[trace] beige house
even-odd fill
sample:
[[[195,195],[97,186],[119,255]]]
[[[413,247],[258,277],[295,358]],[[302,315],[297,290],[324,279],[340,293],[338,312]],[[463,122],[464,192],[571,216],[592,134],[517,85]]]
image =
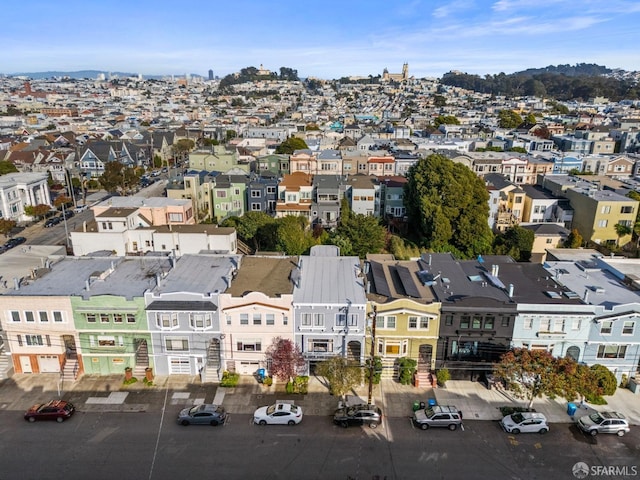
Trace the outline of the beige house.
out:
[[[223,365],[226,370],[248,375],[253,374],[260,368],[268,369],[265,352],[277,337],[294,341],[293,328],[293,285],[290,279],[290,275],[297,262],[297,258],[285,257],[264,257],[246,256],[227,290],[219,295],[220,322],[223,335],[221,347]]]

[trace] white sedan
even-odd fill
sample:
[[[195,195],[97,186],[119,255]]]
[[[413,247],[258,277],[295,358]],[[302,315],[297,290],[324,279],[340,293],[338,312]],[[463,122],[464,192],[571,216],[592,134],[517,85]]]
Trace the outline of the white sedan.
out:
[[[303,415],[301,407],[288,403],[277,403],[272,405],[258,408],[254,413],[254,424],[264,425],[271,424],[294,425],[300,423]]]

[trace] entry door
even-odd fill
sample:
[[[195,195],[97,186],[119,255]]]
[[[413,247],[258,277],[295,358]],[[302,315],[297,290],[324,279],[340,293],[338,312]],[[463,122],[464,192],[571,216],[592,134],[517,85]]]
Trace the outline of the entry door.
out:
[[[30,357],[26,356],[20,356],[20,361],[22,373],[33,373]]]

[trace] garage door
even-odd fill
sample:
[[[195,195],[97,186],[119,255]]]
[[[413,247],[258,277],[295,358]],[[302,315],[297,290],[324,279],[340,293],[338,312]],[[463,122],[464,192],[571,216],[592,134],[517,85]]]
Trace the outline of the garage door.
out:
[[[249,375],[254,374],[260,367],[260,366],[259,362],[240,362],[240,366],[238,370],[238,374]]]
[[[39,365],[39,369],[41,373],[55,373],[60,372],[60,365],[58,356],[54,355],[40,355],[38,359]]]
[[[191,374],[190,358],[172,357],[169,360],[169,374]]]

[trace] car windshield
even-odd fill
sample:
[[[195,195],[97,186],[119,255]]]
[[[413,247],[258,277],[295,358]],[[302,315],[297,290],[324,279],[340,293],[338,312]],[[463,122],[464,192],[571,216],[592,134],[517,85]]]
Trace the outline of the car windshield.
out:
[[[290,405],[290,411],[295,414],[296,413],[298,412],[298,407],[295,405]]]
[[[522,415],[522,414],[517,412],[511,415],[512,420],[517,424],[519,424],[523,422],[524,418]]]
[[[201,410],[202,406],[203,405],[197,405],[188,410],[190,415],[192,415],[196,413]]]
[[[590,415],[589,414],[589,418],[596,424],[599,424],[605,419],[597,412]]]
[[[270,415],[274,413],[276,409],[276,406],[274,405],[272,405],[268,407],[266,411],[267,414]]]

